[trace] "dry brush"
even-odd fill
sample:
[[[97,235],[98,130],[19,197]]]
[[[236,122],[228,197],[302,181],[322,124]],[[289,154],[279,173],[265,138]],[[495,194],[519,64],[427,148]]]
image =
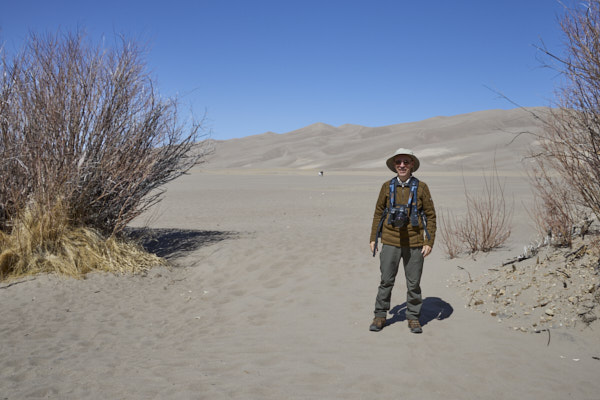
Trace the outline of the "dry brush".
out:
[[[160,97],[144,63],[144,49],[133,42],[120,38],[113,49],[94,45],[81,32],[49,34],[41,37],[32,33],[22,50],[10,58],[4,51],[0,65],[0,175],[4,181],[0,188],[0,247],[2,251],[14,252],[15,247],[9,244],[11,236],[20,235],[18,242],[24,237],[23,230],[47,229],[51,232],[84,229],[96,232],[105,240],[120,234],[128,223],[162,199],[164,185],[203,161],[208,149],[197,143],[203,134],[201,121],[180,122],[177,99]],[[48,253],[43,240],[37,244],[37,255]],[[16,257],[3,258],[3,276],[10,272],[8,260]],[[46,221],[41,226],[31,221]]]
[[[600,219],[600,1],[595,0],[577,4],[576,8],[568,10],[561,20],[560,25],[565,41],[564,55],[558,55],[544,48],[540,48],[552,60],[562,79],[561,84],[556,93],[555,107],[541,118],[546,126],[538,140],[539,148],[532,152],[533,164],[530,175],[537,197],[538,205],[533,214],[540,232],[550,237],[553,244],[571,246],[573,233],[580,230],[578,226],[585,217],[593,216]]]
[[[493,174],[489,177],[483,174],[483,190],[479,193],[472,191],[463,178],[463,183],[465,200],[463,213],[459,216],[452,214],[446,210],[441,213],[440,224],[440,234],[446,254],[452,259],[464,251],[470,254],[481,251],[488,252],[502,246],[510,236],[511,232],[512,210],[512,204],[507,204],[504,191],[505,185],[500,179],[497,169],[494,167]]]

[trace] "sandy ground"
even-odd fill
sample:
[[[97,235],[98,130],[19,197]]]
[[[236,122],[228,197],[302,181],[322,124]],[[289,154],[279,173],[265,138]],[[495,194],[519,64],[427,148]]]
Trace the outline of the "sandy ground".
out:
[[[394,291],[389,325],[378,334],[368,331],[379,277],[378,260],[369,253],[368,240],[374,204],[380,185],[391,176],[386,170],[327,173],[320,178],[315,171],[267,170],[197,170],[170,184],[167,196],[152,215],[136,222],[136,226],[149,225],[156,240],[150,243],[153,249],[170,260],[174,267],[153,269],[145,276],[90,275],[84,281],[52,276],[39,276],[0,285],[0,354],[0,399],[470,399],[597,399],[600,392],[600,325],[555,328],[538,334],[515,331],[509,322],[466,307],[469,300],[455,281],[467,271],[475,278],[515,256],[535,234],[525,209],[531,197],[526,180],[518,173],[506,173],[507,196],[514,199],[513,233],[506,247],[492,253],[448,260],[438,243],[426,261],[422,285],[425,298],[422,319],[424,334],[410,334],[403,315],[404,285],[401,275]],[[430,186],[437,208],[459,211],[464,201],[461,173],[439,170],[416,175]]]

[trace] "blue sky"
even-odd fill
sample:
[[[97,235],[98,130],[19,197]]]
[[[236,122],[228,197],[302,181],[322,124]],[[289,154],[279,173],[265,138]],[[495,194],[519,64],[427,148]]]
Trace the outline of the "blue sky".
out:
[[[384,0],[359,1],[355,0],[277,0],[120,1],[52,0],[0,0],[0,40],[9,50],[19,47],[30,31],[41,33],[84,28],[92,40],[110,43],[118,33],[149,45],[148,67],[158,83],[161,95],[179,95],[184,113],[191,109],[200,117],[206,110],[213,139],[226,139],[269,132],[285,133],[316,122],[323,122],[336,126],[347,123],[369,126],[381,126],[490,109],[507,109],[515,107],[493,91],[501,92],[523,106],[549,106],[558,80],[556,72],[543,66],[533,45],[543,43],[560,54],[562,39],[557,20],[564,10],[557,0],[434,0],[430,1]]]

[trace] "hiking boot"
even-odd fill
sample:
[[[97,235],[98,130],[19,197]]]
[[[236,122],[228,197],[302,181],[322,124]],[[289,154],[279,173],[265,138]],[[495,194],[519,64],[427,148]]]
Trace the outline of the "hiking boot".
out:
[[[386,323],[386,318],[384,317],[375,317],[369,329],[371,331],[377,332],[383,329]]]
[[[410,319],[409,321],[408,319],[408,326],[411,332],[414,333],[422,333],[423,331],[420,323],[419,320],[414,319]]]

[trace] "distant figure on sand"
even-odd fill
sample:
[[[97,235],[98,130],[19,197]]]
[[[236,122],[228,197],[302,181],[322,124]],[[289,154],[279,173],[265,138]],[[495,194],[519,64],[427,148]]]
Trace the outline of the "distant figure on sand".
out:
[[[373,322],[369,330],[377,332],[384,328],[390,305],[392,291],[401,259],[403,262],[407,288],[406,313],[409,328],[412,333],[422,333],[422,328],[419,320],[422,303],[422,297],[420,284],[423,268],[424,258],[430,254],[434,243],[436,228],[436,215],[433,201],[427,184],[412,175],[420,166],[420,161],[410,149],[399,148],[386,162],[387,167],[397,175],[382,185],[375,207],[370,238],[370,246],[374,257],[377,252],[377,241],[381,237],[382,247],[380,255],[380,263],[381,279],[376,298]]]
[[[319,176],[323,176],[324,174],[323,170],[322,172],[321,170],[319,173]]]

